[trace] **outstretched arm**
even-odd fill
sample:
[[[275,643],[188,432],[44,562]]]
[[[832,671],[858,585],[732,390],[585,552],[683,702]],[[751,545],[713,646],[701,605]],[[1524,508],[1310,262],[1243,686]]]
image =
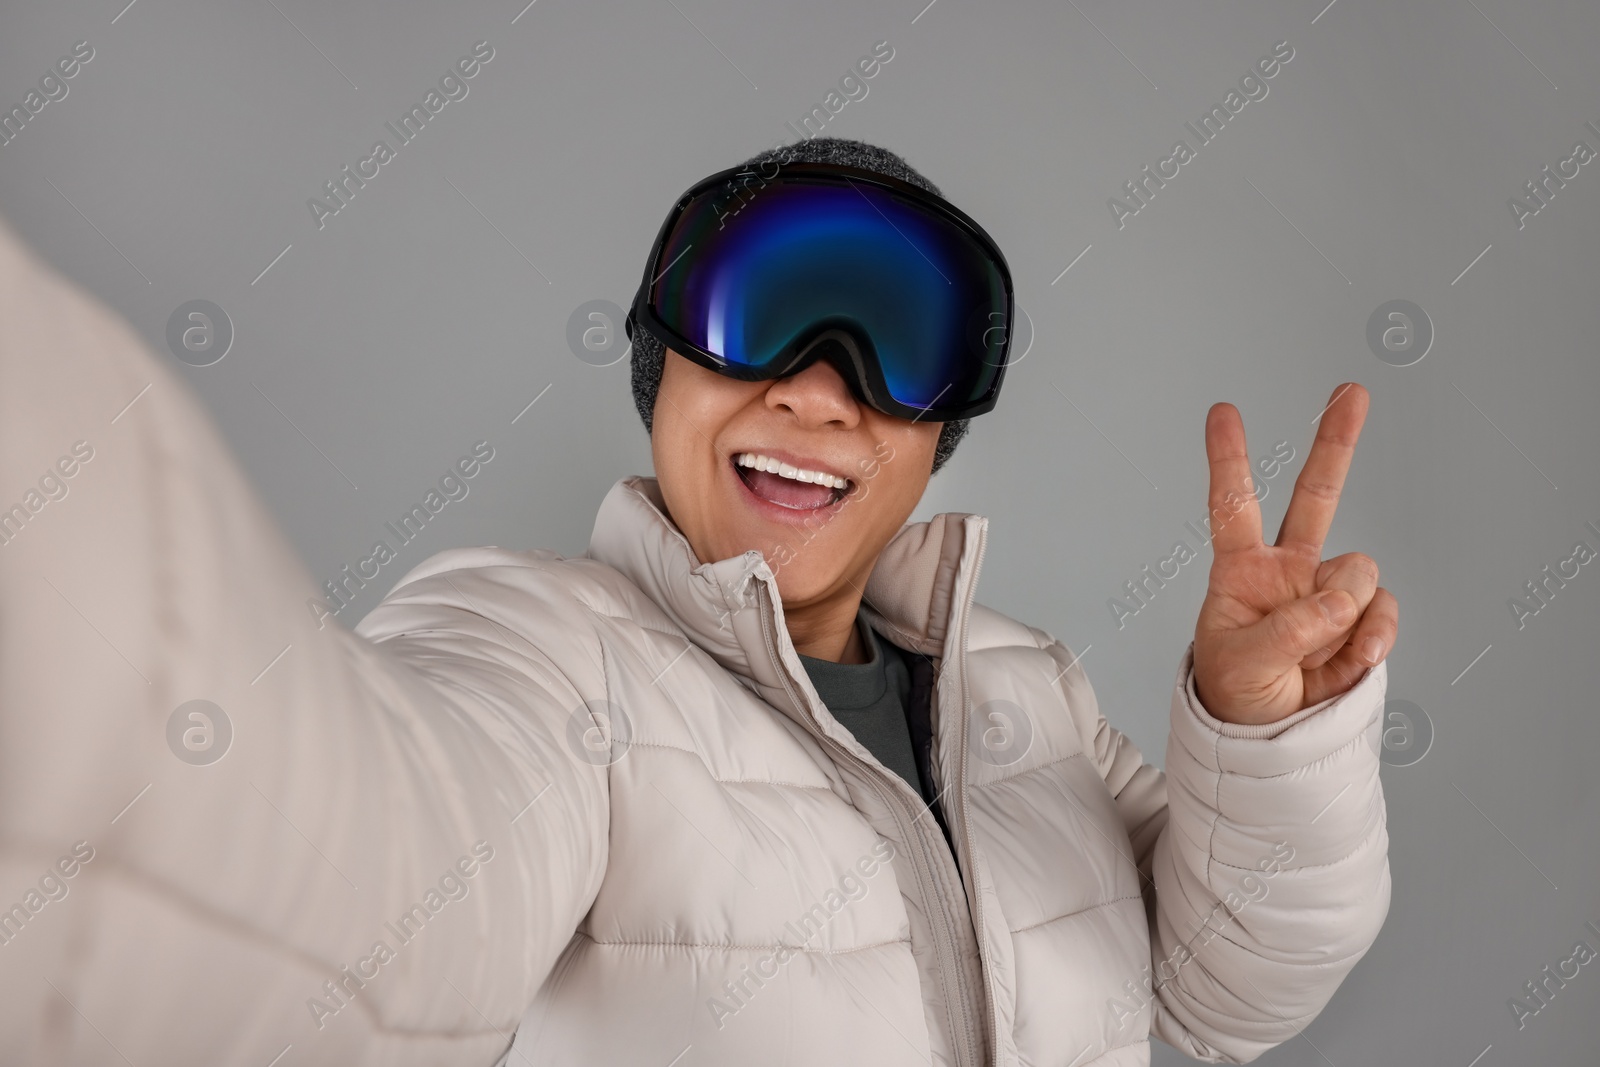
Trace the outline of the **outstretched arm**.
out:
[[[604,864],[608,810],[604,770],[571,757],[565,737],[570,712],[604,693],[591,634],[579,627],[543,627],[526,609],[552,593],[551,560],[538,554],[477,550],[435,556],[369,615],[358,637],[307,610],[317,591],[190,391],[117,317],[38,260],[0,223],[0,802],[0,960],[0,1043],[17,1062],[269,1062],[291,1044],[295,1063],[494,1062],[596,892]]]

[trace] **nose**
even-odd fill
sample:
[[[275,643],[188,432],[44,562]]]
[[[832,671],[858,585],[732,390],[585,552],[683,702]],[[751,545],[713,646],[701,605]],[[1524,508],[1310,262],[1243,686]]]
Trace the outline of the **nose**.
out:
[[[860,404],[842,375],[828,359],[817,359],[800,372],[775,380],[766,391],[765,402],[772,410],[792,414],[802,426],[809,429],[831,426],[841,429],[852,429],[861,421]]]

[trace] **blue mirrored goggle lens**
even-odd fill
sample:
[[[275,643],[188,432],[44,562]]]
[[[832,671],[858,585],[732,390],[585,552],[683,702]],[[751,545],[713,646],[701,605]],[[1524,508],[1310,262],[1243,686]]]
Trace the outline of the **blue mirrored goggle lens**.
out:
[[[658,263],[667,265],[651,288],[652,306],[664,323],[729,363],[757,370],[772,363],[821,324],[841,325],[855,333],[876,358],[891,398],[912,408],[949,407],[982,399],[992,390],[1003,362],[1009,311],[1006,282],[999,265],[981,244],[956,223],[877,186],[781,180],[745,191],[746,199],[730,199],[724,191],[702,194],[685,207],[665,240]]]

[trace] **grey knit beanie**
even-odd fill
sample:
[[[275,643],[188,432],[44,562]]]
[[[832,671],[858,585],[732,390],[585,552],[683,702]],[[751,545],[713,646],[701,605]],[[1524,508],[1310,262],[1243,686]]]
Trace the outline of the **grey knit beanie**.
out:
[[[838,138],[818,137],[788,145],[780,145],[746,160],[742,166],[748,169],[765,163],[816,162],[853,166],[907,182],[936,195],[942,195],[935,185],[893,152],[861,141]],[[636,323],[632,339],[631,378],[636,406],[647,430],[652,427],[654,407],[665,360],[666,345],[641,325]],[[936,447],[931,473],[937,473],[952,455],[957,444],[967,431],[969,418],[944,422]]]

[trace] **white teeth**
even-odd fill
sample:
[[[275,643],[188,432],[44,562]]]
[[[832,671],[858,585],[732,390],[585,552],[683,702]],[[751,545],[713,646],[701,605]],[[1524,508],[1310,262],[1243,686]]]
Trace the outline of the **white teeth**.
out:
[[[848,480],[823,472],[798,468],[758,453],[741,453],[734,458],[737,465],[778,474],[782,477],[806,483],[820,484],[830,488],[841,489],[848,487]]]

